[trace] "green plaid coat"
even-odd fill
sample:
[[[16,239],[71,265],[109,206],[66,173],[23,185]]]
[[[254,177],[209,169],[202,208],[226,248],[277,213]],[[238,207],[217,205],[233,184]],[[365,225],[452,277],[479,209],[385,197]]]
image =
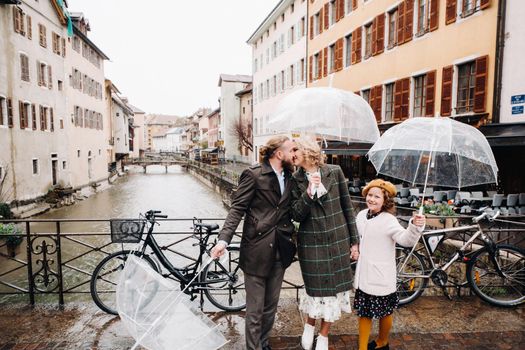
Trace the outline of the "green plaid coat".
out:
[[[352,286],[352,274],[350,266],[350,245],[358,243],[358,236],[355,221],[355,215],[348,190],[347,183],[343,173],[339,166],[333,165],[325,165],[320,168],[322,182],[328,192],[320,198],[310,198],[307,193],[308,181],[305,172],[302,168],[293,174],[292,197],[292,207],[291,211],[293,220],[300,223],[297,237],[299,260],[307,294],[314,297],[334,296],[338,293],[350,290]]]

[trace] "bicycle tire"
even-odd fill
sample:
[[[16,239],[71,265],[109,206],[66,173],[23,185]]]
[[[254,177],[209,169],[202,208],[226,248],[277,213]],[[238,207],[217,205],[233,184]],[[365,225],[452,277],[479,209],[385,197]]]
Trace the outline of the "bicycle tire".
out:
[[[501,307],[514,307],[525,303],[525,250],[515,246],[507,244],[498,244],[495,250],[494,257],[500,265],[505,277],[500,276],[496,270],[489,250],[485,247],[476,252],[471,258],[467,266],[467,279],[471,288],[475,294],[485,301],[493,305]],[[512,278],[508,277],[512,274]]]
[[[110,314],[117,315],[118,313],[116,309],[116,287],[118,282],[126,260],[131,251],[127,250],[115,252],[105,257],[96,267],[91,277],[90,286],[90,292],[94,302],[100,309]],[[159,272],[157,264],[148,255],[144,255],[140,252],[134,251],[134,254],[148,263],[155,271]],[[103,291],[99,286],[100,281],[100,286],[105,288]]]
[[[406,272],[408,267],[410,272],[411,273],[399,271],[409,252],[408,248],[396,247],[396,264],[397,278],[396,289],[399,300],[399,305],[405,305],[412,302],[422,295],[428,283],[428,278],[424,277],[427,268],[424,260],[422,256],[416,252],[413,252],[409,260],[405,265],[404,269]]]
[[[239,248],[231,246],[228,250],[229,258],[227,262],[227,266],[223,266],[219,261],[215,261],[209,264],[203,271],[201,280],[208,300],[215,306],[222,310],[232,312],[243,310],[246,306],[246,295],[244,287],[244,274],[238,265],[240,252]],[[233,274],[232,279],[224,273],[223,268],[229,273]],[[221,296],[226,296],[226,298],[221,298]]]

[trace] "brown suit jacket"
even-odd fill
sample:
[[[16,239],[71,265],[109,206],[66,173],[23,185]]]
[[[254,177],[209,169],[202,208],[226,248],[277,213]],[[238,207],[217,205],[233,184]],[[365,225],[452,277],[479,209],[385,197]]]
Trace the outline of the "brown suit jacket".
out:
[[[294,230],[290,212],[292,182],[290,173],[285,173],[285,190],[282,197],[277,176],[268,162],[252,166],[242,173],[237,190],[233,198],[231,208],[219,235],[219,239],[230,243],[233,236],[241,220],[245,216],[242,235],[239,266],[246,273],[267,278],[275,262],[277,249],[284,267],[289,265],[295,253],[295,246],[291,238]]]

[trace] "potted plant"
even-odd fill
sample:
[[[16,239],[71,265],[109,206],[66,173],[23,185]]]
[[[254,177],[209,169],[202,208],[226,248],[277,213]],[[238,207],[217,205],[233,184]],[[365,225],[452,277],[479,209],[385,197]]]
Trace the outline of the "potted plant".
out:
[[[18,252],[18,248],[23,241],[23,237],[21,236],[22,232],[18,227],[13,224],[0,224],[0,237],[5,241],[5,245],[7,249],[7,255],[10,257],[14,257]]]
[[[442,203],[435,203],[431,200],[427,200],[423,206],[424,212],[427,217],[427,225],[432,227],[441,228],[447,228],[454,227],[458,220],[452,217],[457,215],[454,209],[453,201]]]

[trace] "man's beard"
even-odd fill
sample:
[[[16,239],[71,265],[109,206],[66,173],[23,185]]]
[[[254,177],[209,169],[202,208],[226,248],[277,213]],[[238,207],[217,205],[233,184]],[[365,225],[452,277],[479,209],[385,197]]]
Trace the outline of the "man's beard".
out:
[[[283,159],[281,162],[283,169],[284,169],[289,172],[294,172],[294,166],[293,161],[289,160],[287,160]]]

